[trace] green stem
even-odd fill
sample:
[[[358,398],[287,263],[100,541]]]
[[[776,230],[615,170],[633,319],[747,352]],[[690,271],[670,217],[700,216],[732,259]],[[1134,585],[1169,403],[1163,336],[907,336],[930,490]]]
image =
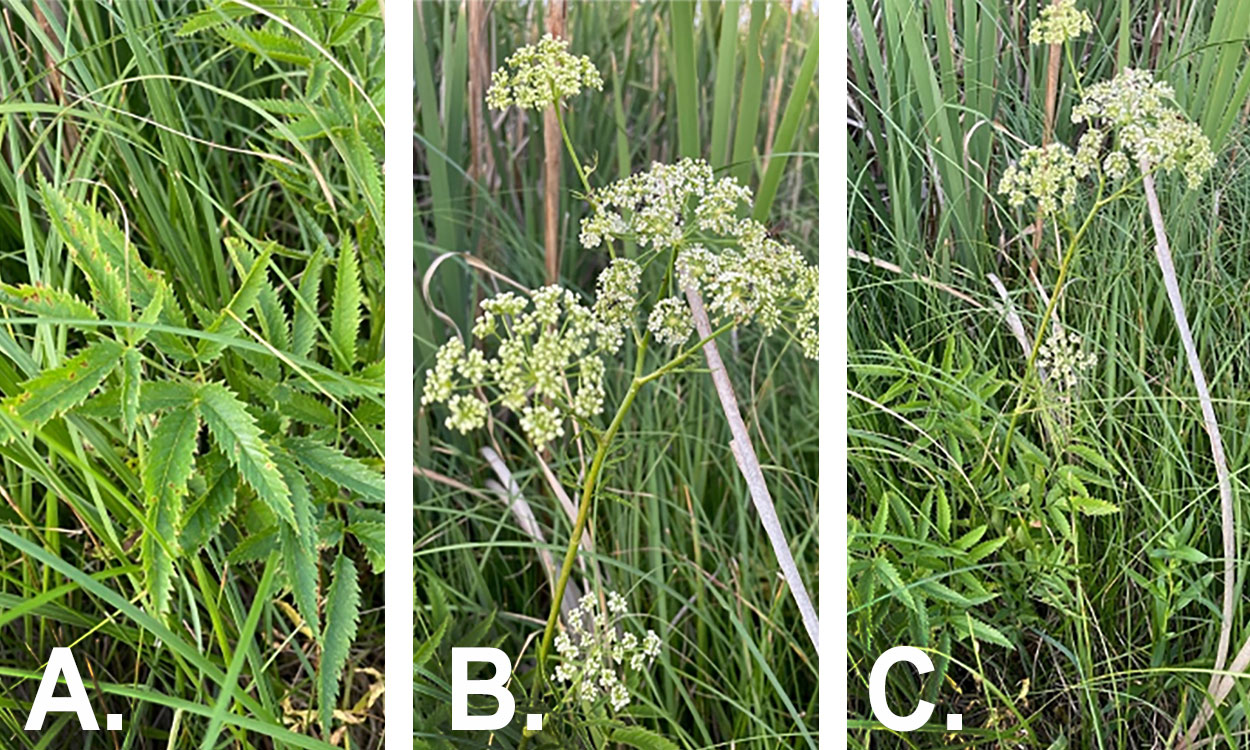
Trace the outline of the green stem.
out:
[[[1072,236],[1067,249],[1061,261],[1060,271],[1048,304],[1039,326],[1028,358],[1019,396],[1006,435],[1000,462],[1005,465],[1009,455],[1011,441],[1018,418],[1023,411],[1025,399],[1031,376],[1035,373],[1035,363],[1049,322],[1057,305],[1061,293],[1072,261],[1082,239],[1100,208],[1124,194],[1137,180],[1128,182],[1113,194],[1104,198],[1102,194],[1102,185],[1101,181],[1094,203],[1079,229]]]
[[[715,331],[656,370],[641,378],[640,384],[645,384],[662,376],[671,371],[693,355],[699,352],[706,343],[717,338],[735,326],[735,320],[723,325]]]
[[[552,597],[550,609],[542,640],[537,650],[538,674],[531,691],[531,697],[534,698],[545,677],[545,661],[552,644],[556,623],[559,617],[564,593],[576,559],[582,535],[587,522],[591,503],[610,445],[643,383],[642,373],[648,337],[644,336],[637,351],[633,380],[609,426],[600,439],[590,467],[584,481],[577,514],[572,532]]]
[[[573,147],[563,118],[560,112],[559,101],[556,101],[553,105],[556,117],[566,149],[572,160],[587,197],[589,197],[592,191],[579,159]]]

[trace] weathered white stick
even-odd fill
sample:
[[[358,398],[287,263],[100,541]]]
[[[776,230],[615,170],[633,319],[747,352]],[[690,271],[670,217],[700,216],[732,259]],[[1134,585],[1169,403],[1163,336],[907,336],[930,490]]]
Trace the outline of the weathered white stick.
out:
[[[742,419],[735,394],[714,339],[709,338],[713,332],[700,294],[697,289],[687,288],[685,292],[691,310],[698,335],[707,340],[702,348],[733,438],[730,445],[736,462],[747,483],[752,499],[786,580],[799,608],[806,630],[814,645],[819,649],[819,623],[817,615],[798,570],[784,534],[747,429]]]
[[[1220,497],[1224,560],[1224,579],[1222,619],[1213,673],[1208,688],[1210,697],[1194,720],[1181,743],[1181,747],[1188,747],[1212,715],[1215,708],[1232,689],[1234,677],[1219,674],[1226,664],[1233,622],[1236,552],[1232,493],[1227,463],[1213,404],[1187,319],[1154,182],[1145,161],[1140,164],[1143,174],[1143,185],[1156,239],[1155,250],[1169,300],[1198,395],[1215,466]],[[1250,661],[1249,640],[1237,656],[1236,662]],[[1246,663],[1234,663],[1233,672],[1244,670]]]

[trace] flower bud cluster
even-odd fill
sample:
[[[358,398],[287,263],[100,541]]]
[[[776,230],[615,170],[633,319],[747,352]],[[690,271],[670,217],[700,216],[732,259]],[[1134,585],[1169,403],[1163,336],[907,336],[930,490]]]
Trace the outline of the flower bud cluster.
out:
[[[642,637],[624,627],[628,607],[623,596],[616,592],[608,591],[606,612],[601,609],[593,592],[585,594],[568,616],[569,628],[555,637],[554,645],[561,660],[554,672],[555,681],[567,684],[578,700],[593,702],[603,696],[618,713],[632,701],[627,683],[631,674],[637,674],[646,669],[660,653],[662,641],[654,631],[648,629]]]
[[[1030,29],[1029,40],[1030,45],[1061,44],[1093,29],[1093,20],[1086,11],[1076,9],[1074,0],[1062,0],[1046,6],[1041,10],[1038,18]]]
[[[795,248],[772,239],[761,222],[739,216],[740,209],[752,201],[751,192],[731,178],[716,178],[710,166],[702,160],[684,159],[673,165],[654,163],[650,169],[618,181],[591,195],[592,213],[582,220],[580,240],[585,248],[597,248],[605,238],[627,239],[650,251],[675,250],[678,281],[683,288],[696,288],[707,297],[709,313],[720,321],[754,322],[770,335],[783,321],[793,324],[806,355],[814,359],[818,353],[816,267],[809,265]],[[685,342],[691,329],[684,304],[675,299],[658,302],[647,323],[660,342],[675,345]]]
[[[1070,206],[1075,202],[1078,179],[1075,172],[1077,162],[1070,149],[1063,144],[1054,143],[1041,147],[1028,147],[1017,162],[1008,166],[999,184],[999,192],[1007,195],[1009,204],[1013,207],[1020,207],[1028,199],[1036,200],[1041,215],[1048,215]]]
[[[446,402],[450,413],[444,424],[464,434],[485,424],[489,407],[496,403],[518,415],[523,432],[536,448],[563,436],[566,418],[587,419],[603,411],[605,365],[598,353],[604,327],[591,309],[582,304],[574,293],[552,285],[535,290],[528,298],[507,291],[485,301],[471,332],[482,348],[467,348],[459,338],[451,338],[437,351],[435,366],[427,372],[421,404]],[[491,401],[482,400],[479,391],[499,394]]]
[[[1147,171],[1158,169],[1183,172],[1189,189],[1197,188],[1214,164],[1214,156],[1209,141],[1198,125],[1185,119],[1179,110],[1173,106],[1174,90],[1167,83],[1155,80],[1149,71],[1126,69],[1113,79],[1090,86],[1072,113],[1073,122],[1100,121],[1118,132],[1119,146],[1116,152],[1124,155],[1105,167],[1109,175],[1126,173],[1125,163],[1143,162]]]
[[[1084,351],[1083,341],[1080,335],[1073,331],[1066,330],[1061,326],[1055,324],[1038,352],[1038,367],[1049,371],[1048,380],[1060,390],[1070,390],[1077,386],[1083,374],[1096,365],[1097,359],[1095,353]]]
[[[486,100],[489,108],[501,110],[513,105],[525,109],[542,110],[558,102],[562,98],[579,94],[583,87],[602,90],[603,82],[598,70],[587,56],[574,56],[568,52],[568,41],[546,34],[537,44],[521,47],[508,57],[505,66],[494,71],[491,86],[487,93]]]

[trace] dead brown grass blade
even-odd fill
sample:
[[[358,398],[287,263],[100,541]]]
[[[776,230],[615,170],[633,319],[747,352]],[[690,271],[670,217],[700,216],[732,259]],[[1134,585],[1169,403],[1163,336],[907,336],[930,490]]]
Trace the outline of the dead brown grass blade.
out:
[[[544,182],[545,188],[544,221],[544,232],[545,264],[548,283],[557,283],[559,271],[559,204],[560,176],[562,157],[562,142],[560,129],[554,106],[547,109],[543,114],[544,136]],[[566,30],[567,0],[549,0],[546,21],[546,31],[556,37],[567,38]]]

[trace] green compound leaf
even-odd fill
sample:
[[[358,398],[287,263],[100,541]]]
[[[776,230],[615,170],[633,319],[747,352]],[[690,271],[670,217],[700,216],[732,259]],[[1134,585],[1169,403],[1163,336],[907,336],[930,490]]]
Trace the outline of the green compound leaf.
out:
[[[293,316],[292,352],[299,357],[308,357],[316,341],[318,324],[317,313],[320,297],[321,275],[326,263],[324,252],[319,249],[313,255],[300,278],[298,296],[294,301]]]
[[[11,285],[0,283],[0,305],[14,308],[38,316],[57,318],[95,320],[99,317],[92,308],[71,293],[43,286],[27,285]]]
[[[347,532],[353,535],[361,544],[372,569],[375,574],[382,575],[385,570],[385,524],[378,521],[356,521],[347,526]]]
[[[357,338],[361,322],[361,308],[363,301],[363,291],[361,287],[358,258],[350,242],[345,242],[339,255],[331,315],[331,328],[330,332],[336,361],[340,366],[350,371],[357,362]]]
[[[1093,497],[1073,495],[1068,498],[1069,507],[1084,515],[1093,516],[1111,515],[1119,512],[1119,507],[1113,503]]]
[[[58,367],[46,370],[23,384],[22,391],[0,402],[0,407],[26,426],[36,427],[62,414],[83,402],[100,384],[116,366],[123,352],[122,346],[112,339],[102,339],[90,345]]]
[[[318,704],[320,719],[324,729],[328,730],[339,695],[341,675],[349,654],[351,643],[355,640],[359,613],[359,590],[356,567],[350,558],[340,554],[335,563],[326,599],[326,619],[322,655],[318,677]]]
[[[207,9],[200,11],[191,16],[179,29],[175,35],[180,37],[188,36],[203,30],[226,23],[232,19],[244,17],[254,12],[250,7],[228,3],[219,3]]]
[[[680,750],[676,744],[651,730],[637,726],[617,728],[611,736],[611,740],[639,750]]]
[[[197,407],[193,405],[172,409],[161,418],[150,439],[142,470],[142,479],[147,509],[147,519],[151,528],[145,531],[141,547],[143,565],[154,614],[161,616],[167,611],[173,575],[173,560],[169,552],[177,552],[177,532],[180,525],[188,480],[191,476],[200,423]]]
[[[358,128],[354,128],[346,132],[345,148],[339,149],[346,163],[358,182],[369,211],[379,225],[383,225],[384,217],[384,195],[381,176],[377,160]]]
[[[205,331],[209,333],[232,336],[241,331],[242,327],[239,321],[246,319],[257,302],[262,289],[267,285],[268,267],[275,243],[268,243],[254,262],[227,306]],[[204,339],[200,343],[198,357],[203,361],[211,361],[221,354],[226,345],[220,342]],[[241,245],[241,241],[232,238],[227,240],[227,245]]]
[[[313,59],[303,43],[277,33],[254,28],[245,29],[238,26],[220,26],[216,30],[221,37],[233,45],[258,57],[257,64],[265,60],[289,63],[306,67],[312,63]]]
[[[337,449],[308,438],[291,438],[287,443],[295,455],[305,467],[367,500],[382,502],[385,494],[383,477],[360,461],[350,458]]]
[[[295,527],[283,525],[280,534],[283,564],[291,585],[297,608],[316,639],[321,639],[318,606],[318,562],[316,522],[314,518],[312,498],[305,479],[290,457],[281,452],[275,454],[275,460],[289,489],[296,523]]]
[[[200,472],[208,481],[208,489],[201,497],[191,504],[186,514],[180,537],[180,545],[183,550],[197,551],[214,535],[224,522],[234,505],[238,476],[225,457],[215,451],[203,459]]]
[[[243,480],[255,489],[257,495],[274,513],[277,518],[292,526],[296,524],[289,491],[273,459],[270,449],[263,439],[254,419],[234,393],[221,383],[206,383],[197,390],[201,412],[211,434],[223,453],[237,469]]]
[[[142,355],[137,349],[130,347],[125,350],[122,363],[120,395],[120,406],[123,428],[128,436],[132,435],[138,424],[141,410],[142,370]]]

